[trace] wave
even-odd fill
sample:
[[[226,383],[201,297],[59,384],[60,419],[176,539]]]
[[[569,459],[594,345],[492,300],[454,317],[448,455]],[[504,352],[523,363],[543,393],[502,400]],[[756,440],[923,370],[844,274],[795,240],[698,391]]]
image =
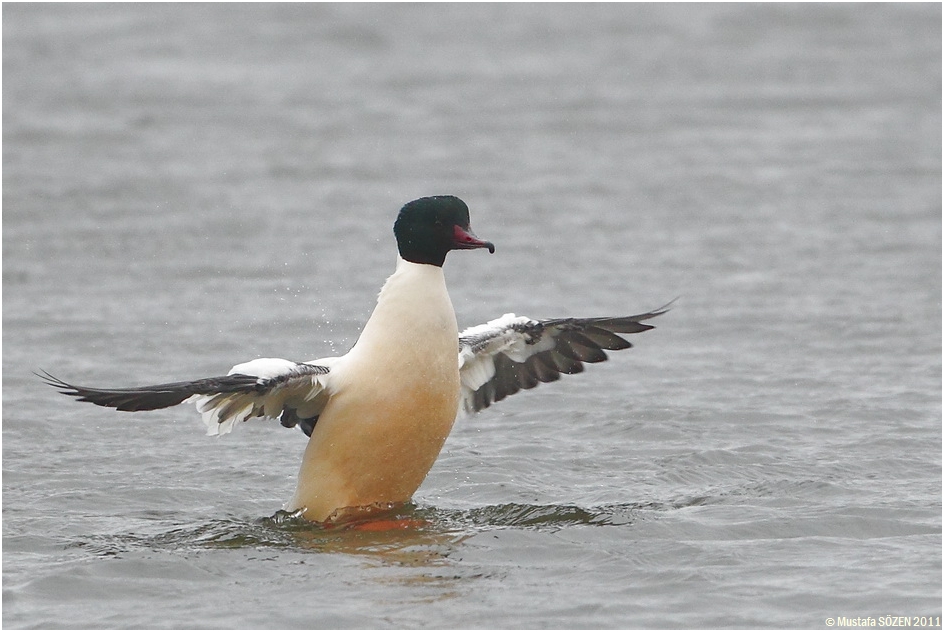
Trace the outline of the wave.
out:
[[[257,519],[219,518],[195,524],[179,525],[150,534],[132,533],[92,537],[72,544],[100,556],[112,556],[124,551],[147,549],[155,550],[267,548],[309,550],[346,550],[350,552],[375,552],[406,547],[452,544],[482,532],[501,529],[517,529],[555,531],[575,527],[613,527],[630,528],[639,520],[651,519],[664,512],[705,503],[707,498],[693,497],[669,503],[654,502],[614,504],[591,507],[564,504],[550,505],[511,503],[463,509],[419,506],[412,502],[372,512],[367,518],[332,525],[312,523],[293,513],[280,511],[271,516]]]

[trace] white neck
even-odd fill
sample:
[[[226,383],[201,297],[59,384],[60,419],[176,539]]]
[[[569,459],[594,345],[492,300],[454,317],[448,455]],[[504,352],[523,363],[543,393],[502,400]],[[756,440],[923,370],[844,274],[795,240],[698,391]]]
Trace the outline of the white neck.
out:
[[[442,268],[434,265],[413,263],[398,257],[396,270],[387,280],[379,294],[376,306],[352,352],[361,351],[376,353],[382,349],[390,349],[391,345],[398,349],[400,354],[407,348],[414,346],[437,353],[443,345],[448,345],[450,355],[457,353],[458,331],[454,310],[446,288],[445,279]]]

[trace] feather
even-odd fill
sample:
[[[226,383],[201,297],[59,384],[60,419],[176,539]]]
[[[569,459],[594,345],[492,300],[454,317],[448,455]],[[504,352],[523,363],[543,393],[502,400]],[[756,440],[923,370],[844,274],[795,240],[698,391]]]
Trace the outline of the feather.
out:
[[[551,382],[560,379],[561,374],[574,374],[584,371],[584,363],[595,363],[607,360],[606,350],[630,349],[633,345],[618,334],[642,333],[654,327],[644,322],[668,311],[670,304],[642,315],[619,317],[573,318],[539,320],[508,314],[484,324],[468,328],[460,334],[459,358],[462,405],[466,412],[475,412],[522,390],[533,388],[542,382]]]

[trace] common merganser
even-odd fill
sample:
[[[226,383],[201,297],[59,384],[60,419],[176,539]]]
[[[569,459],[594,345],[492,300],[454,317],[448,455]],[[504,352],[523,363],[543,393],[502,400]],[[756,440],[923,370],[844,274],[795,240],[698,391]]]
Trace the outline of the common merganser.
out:
[[[236,423],[257,417],[279,419],[284,427],[300,427],[309,438],[295,492],[284,508],[315,522],[333,521],[361,510],[408,501],[424,480],[440,452],[460,409],[467,413],[477,412],[514,393],[583,370],[583,363],[607,360],[604,350],[626,349],[633,345],[617,334],[639,333],[654,328],[642,322],[667,312],[668,306],[647,313],[622,317],[535,320],[509,314],[459,333],[455,313],[447,291],[442,267],[448,251],[486,248],[493,254],[495,246],[472,233],[467,205],[455,196],[433,196],[415,200],[403,206],[394,225],[399,254],[396,269],[381,289],[376,306],[355,345],[346,355],[302,362],[267,357],[236,365],[224,376],[134,388],[106,389],[72,385],[44,372],[40,377],[63,393],[91,403],[124,411],[160,410],[189,400],[195,403],[211,436],[229,433]]]

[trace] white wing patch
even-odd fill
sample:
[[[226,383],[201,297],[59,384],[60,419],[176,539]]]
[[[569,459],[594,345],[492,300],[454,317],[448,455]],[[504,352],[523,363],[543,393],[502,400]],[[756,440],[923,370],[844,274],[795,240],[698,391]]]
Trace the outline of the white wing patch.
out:
[[[323,409],[330,395],[328,385],[331,366],[338,358],[329,358],[303,363],[299,363],[277,358],[262,358],[234,366],[227,375],[244,375],[257,377],[255,387],[252,391],[195,395],[188,400],[195,403],[207,428],[207,435],[222,435],[231,432],[236,423],[255,417],[279,419],[283,412],[290,411],[293,418],[302,419],[317,417]]]
[[[459,336],[459,364],[462,408],[469,413],[478,411],[522,389],[530,389],[542,382],[556,381],[563,374],[579,373],[584,370],[584,363],[602,362],[608,358],[604,350],[627,349],[633,345],[617,334],[639,333],[654,328],[642,322],[667,312],[668,305],[658,310],[633,316],[536,320],[510,313],[481,325],[466,329]]]
[[[460,347],[459,360],[460,378],[464,396],[466,391],[475,391],[494,377],[495,369],[494,357],[500,353],[519,363],[538,352],[554,348],[554,340],[549,338],[533,342],[532,337],[524,334],[521,330],[529,326],[537,326],[538,322],[526,317],[508,313],[485,324],[468,328],[460,334]]]

